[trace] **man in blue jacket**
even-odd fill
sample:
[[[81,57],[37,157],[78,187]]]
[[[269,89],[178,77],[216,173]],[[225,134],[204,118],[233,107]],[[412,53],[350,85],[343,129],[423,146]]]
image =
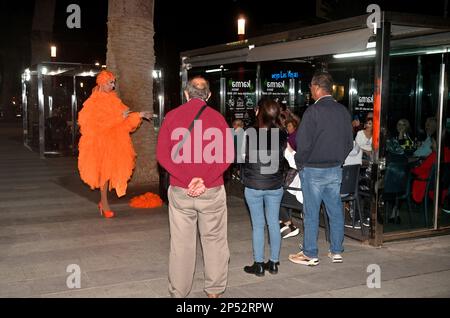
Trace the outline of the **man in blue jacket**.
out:
[[[342,166],[353,145],[353,137],[350,112],[332,98],[333,82],[331,75],[325,72],[317,72],[313,77],[310,85],[311,95],[316,102],[307,109],[297,133],[297,152],[295,156],[296,165],[299,169],[304,199],[304,233],[303,252],[289,255],[289,260],[295,263],[311,266],[319,265],[317,241],[319,226],[319,215],[321,202],[324,202],[329,217],[330,227],[330,249],[328,255],[334,263],[341,263],[342,259],[344,232],[344,218],[340,194],[340,188],[342,177]]]

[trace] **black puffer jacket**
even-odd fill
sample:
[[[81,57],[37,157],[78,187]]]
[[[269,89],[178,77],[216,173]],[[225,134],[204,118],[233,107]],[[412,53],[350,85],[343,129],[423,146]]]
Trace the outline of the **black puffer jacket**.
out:
[[[272,190],[279,189],[283,184],[283,169],[284,151],[287,141],[287,133],[277,128],[270,129],[262,129],[248,128],[246,132],[245,162],[243,165],[242,177],[244,185],[249,188],[260,190]],[[279,142],[274,142],[277,147],[271,149],[272,138],[277,138]],[[263,142],[260,146],[260,140],[265,137],[267,142]]]

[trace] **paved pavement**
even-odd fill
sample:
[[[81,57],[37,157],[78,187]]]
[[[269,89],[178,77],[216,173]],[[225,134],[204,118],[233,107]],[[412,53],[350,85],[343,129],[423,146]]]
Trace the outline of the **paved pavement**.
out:
[[[78,178],[75,158],[56,158],[40,160],[38,155],[22,146],[20,131],[13,125],[0,123],[0,297],[168,297],[167,279],[169,240],[167,208],[139,210],[130,208],[127,204],[130,195],[150,189],[134,189],[126,198],[114,200],[112,207],[117,213],[117,218],[107,220],[100,217],[96,208],[97,193],[89,190]],[[374,248],[346,238],[345,243],[344,264],[332,264],[326,256],[327,249],[323,231],[319,233],[321,265],[308,267],[291,263],[287,260],[288,254],[298,251],[299,236],[282,241],[281,262],[278,274],[258,277],[244,273],[242,267],[252,263],[251,230],[249,216],[242,198],[236,195],[228,195],[230,256],[229,283],[224,298],[345,297],[450,297],[450,236],[444,236],[387,243],[382,248]],[[194,283],[190,298],[204,297],[201,252],[199,248]],[[81,271],[81,288],[69,289],[67,283],[72,272],[67,272],[69,264],[76,264]],[[368,288],[367,281],[375,283],[378,271],[367,273],[368,265],[379,270],[380,288]]]

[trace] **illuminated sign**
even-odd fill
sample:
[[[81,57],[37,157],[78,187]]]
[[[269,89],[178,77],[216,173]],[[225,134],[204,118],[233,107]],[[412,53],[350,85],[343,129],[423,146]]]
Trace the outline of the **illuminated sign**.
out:
[[[267,82],[267,87],[268,89],[273,88],[271,89],[276,88],[280,88],[284,89],[285,87],[285,82],[283,81],[281,82]]]
[[[298,72],[292,72],[290,71],[284,72],[281,71],[277,73],[273,73],[271,76],[272,79],[277,79],[275,80],[281,79],[285,79],[289,78],[290,79],[299,78],[300,76]]]
[[[374,96],[373,98],[373,94],[372,96],[359,96],[358,99],[359,106],[364,106],[366,104],[373,104]]]
[[[231,85],[232,85],[233,88],[251,88],[251,82],[250,80],[248,81],[232,81]]]

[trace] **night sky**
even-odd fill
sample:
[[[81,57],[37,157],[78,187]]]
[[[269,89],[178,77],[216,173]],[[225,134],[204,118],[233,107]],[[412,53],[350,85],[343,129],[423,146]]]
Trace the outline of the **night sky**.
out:
[[[171,81],[178,81],[179,55],[181,51],[229,42],[237,40],[237,30],[236,21],[240,13],[247,17],[247,37],[283,30],[287,25],[294,26],[310,25],[328,21],[316,15],[316,0],[223,0],[195,1],[155,0],[155,51],[158,67],[164,67],[167,73],[176,75]],[[55,16],[53,32],[53,41],[58,47],[58,60],[68,62],[76,62],[93,63],[97,61],[104,63],[106,58],[107,18],[107,0],[56,0]],[[30,63],[30,38],[34,4],[32,0],[18,1],[0,0],[0,102],[8,99],[13,96],[20,96],[20,75]],[[446,0],[433,0],[431,6],[429,1],[420,1],[402,0],[398,1],[352,0],[324,0],[331,4],[327,18],[331,20],[365,14],[365,9],[369,3],[378,3],[384,10],[416,13],[443,16]],[[82,12],[81,21],[82,29],[68,29],[65,24],[68,14],[65,9],[72,3],[80,4]],[[11,83],[5,91],[5,81]],[[168,89],[177,89],[169,85]]]

